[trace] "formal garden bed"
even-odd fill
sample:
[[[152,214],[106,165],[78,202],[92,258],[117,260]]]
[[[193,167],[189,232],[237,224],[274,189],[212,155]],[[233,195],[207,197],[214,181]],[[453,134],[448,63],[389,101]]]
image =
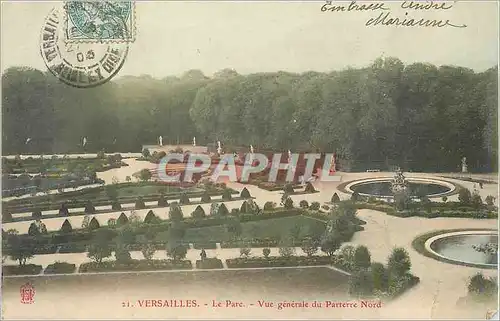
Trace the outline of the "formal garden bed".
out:
[[[8,276],[11,275],[37,275],[41,273],[42,269],[43,269],[41,265],[29,264],[18,266],[20,265],[3,265],[2,268],[2,275]]]
[[[192,269],[192,263],[188,260],[180,260],[176,261],[172,260],[131,260],[126,263],[121,263],[114,261],[107,261],[99,263],[97,262],[93,262],[83,263],[79,268],[80,273],[102,272],[115,271],[144,271],[167,270],[187,270]]]
[[[65,274],[74,273],[76,269],[76,265],[74,264],[69,263],[65,262],[56,262],[54,263],[49,265],[45,268],[44,273],[45,274]]]
[[[275,267],[282,267],[305,266],[325,265],[329,265],[333,264],[333,259],[329,256],[300,256],[280,257],[270,256],[268,257],[261,257],[241,258],[227,259],[226,262],[228,268],[252,268]]]
[[[204,258],[206,259],[196,261],[196,268],[199,269],[221,269],[223,268],[223,264],[221,260],[217,258]]]

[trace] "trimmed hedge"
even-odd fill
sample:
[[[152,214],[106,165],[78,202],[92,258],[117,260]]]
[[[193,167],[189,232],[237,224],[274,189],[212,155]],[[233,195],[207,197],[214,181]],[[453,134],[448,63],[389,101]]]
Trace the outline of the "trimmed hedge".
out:
[[[223,268],[223,264],[221,260],[217,258],[207,258],[203,260],[197,260],[196,263],[196,268],[199,269],[221,269]]]
[[[55,254],[57,250],[58,246],[59,245],[49,244],[44,244],[42,245],[37,245],[35,248],[34,253],[35,255],[46,254]]]
[[[48,265],[45,269],[44,274],[53,274],[74,273],[76,268],[76,265],[65,262],[55,262],[55,263]]]
[[[281,240],[277,237],[278,238],[270,238],[258,239],[246,240],[245,243],[247,243],[249,247],[254,248],[276,247],[277,247],[280,241]],[[228,242],[222,242],[221,244],[221,248],[240,248],[241,246],[241,242],[239,241],[232,241]]]
[[[328,265],[335,263],[332,257],[326,256],[313,256],[309,257],[305,256],[279,257],[269,256],[271,257],[265,258],[258,257],[254,258],[241,258],[227,259],[226,261],[228,268],[249,268],[272,267],[280,267],[303,266]]]
[[[192,265],[191,261],[187,260],[178,261],[166,260],[132,260],[127,263],[118,263],[115,261],[107,261],[100,264],[93,262],[85,263],[80,265],[79,272],[82,273],[96,272],[115,271],[143,271],[166,270],[171,270],[182,269],[180,270],[192,269]]]
[[[87,251],[87,246],[86,244],[78,243],[65,243],[67,244],[62,244],[59,249],[59,253],[82,253]]]
[[[216,249],[216,242],[204,242],[202,243],[193,243],[194,249]]]
[[[29,264],[27,264],[22,266],[14,265],[6,265],[2,266],[2,275],[37,275],[41,273],[42,269],[43,269],[41,265]]]

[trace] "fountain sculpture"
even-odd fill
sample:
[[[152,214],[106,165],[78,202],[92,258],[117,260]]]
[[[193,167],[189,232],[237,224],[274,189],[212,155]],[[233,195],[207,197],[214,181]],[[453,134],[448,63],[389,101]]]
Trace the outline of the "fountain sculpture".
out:
[[[396,172],[396,174],[391,182],[391,190],[393,193],[395,195],[407,192],[408,188],[408,183],[401,169],[399,168]]]

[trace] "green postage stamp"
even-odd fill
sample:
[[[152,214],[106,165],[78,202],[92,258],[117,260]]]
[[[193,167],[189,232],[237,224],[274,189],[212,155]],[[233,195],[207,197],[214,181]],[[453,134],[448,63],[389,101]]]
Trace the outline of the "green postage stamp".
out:
[[[67,1],[65,4],[65,16],[66,24],[65,26],[66,38],[68,42],[133,42],[135,38],[135,19],[134,2],[130,1]]]

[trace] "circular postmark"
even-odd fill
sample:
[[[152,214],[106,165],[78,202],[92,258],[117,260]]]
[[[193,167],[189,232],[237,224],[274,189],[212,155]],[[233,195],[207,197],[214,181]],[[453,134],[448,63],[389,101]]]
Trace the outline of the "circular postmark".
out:
[[[132,10],[132,4],[130,1],[124,2],[123,1],[87,2],[72,1],[67,3],[66,11],[69,18],[77,31],[89,38],[96,39],[124,39],[130,31],[127,27],[127,22]]]
[[[120,70],[124,63],[128,52],[128,43],[124,42],[116,43],[103,43],[98,41],[81,43],[70,43],[66,41],[63,25],[63,8],[54,8],[47,17],[42,28],[40,42],[40,52],[45,63],[50,72],[65,84],[80,88],[86,88],[98,86],[110,80]]]

